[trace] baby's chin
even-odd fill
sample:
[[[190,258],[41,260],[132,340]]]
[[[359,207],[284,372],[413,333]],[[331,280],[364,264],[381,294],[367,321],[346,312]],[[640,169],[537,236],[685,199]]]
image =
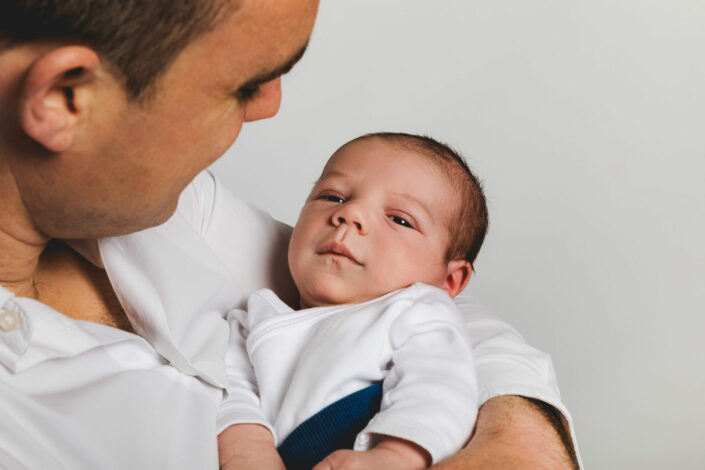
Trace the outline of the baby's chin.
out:
[[[382,293],[378,294],[373,292],[362,294],[358,293],[354,294],[348,292],[330,291],[321,292],[322,288],[314,292],[301,293],[300,305],[300,309],[309,308],[360,303],[379,297]]]
[[[383,290],[375,289],[371,286],[367,286],[363,289],[354,289],[347,285],[342,286],[338,283],[333,283],[333,285],[325,285],[325,283],[318,283],[316,289],[304,290],[300,291],[300,309],[319,307],[361,303],[375,299],[397,290],[409,286],[401,286],[395,289],[389,289]]]

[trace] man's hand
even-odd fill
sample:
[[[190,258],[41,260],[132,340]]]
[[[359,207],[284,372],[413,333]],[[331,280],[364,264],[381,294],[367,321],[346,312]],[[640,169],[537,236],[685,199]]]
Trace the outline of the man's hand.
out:
[[[379,444],[369,451],[340,450],[332,453],[312,469],[315,470],[348,470],[365,469],[406,470],[427,469],[430,463],[430,456],[425,450],[407,441],[386,436]]]
[[[489,400],[480,408],[474,434],[468,445],[459,452],[433,467],[438,470],[490,470],[495,469],[510,470],[572,470],[578,468],[570,439],[559,417],[553,408],[540,402],[517,396],[499,396]]]
[[[220,470],[256,470],[260,469],[267,470],[285,470],[284,464],[276,449],[273,436],[266,427],[256,424],[238,424],[229,427],[218,436],[218,445]]]

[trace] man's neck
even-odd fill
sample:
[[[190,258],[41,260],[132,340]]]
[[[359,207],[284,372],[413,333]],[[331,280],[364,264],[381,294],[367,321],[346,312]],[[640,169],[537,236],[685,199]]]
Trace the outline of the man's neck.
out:
[[[37,291],[35,285],[35,279],[41,255],[48,241],[47,237],[39,232],[33,225],[14,187],[14,182],[0,176],[0,231],[0,284],[20,296],[37,298]]]
[[[18,296],[33,298],[72,318],[103,324],[128,331],[133,330],[115,294],[104,270],[93,265],[60,240],[53,240],[43,245],[33,246],[18,243],[14,245],[16,251],[3,251],[10,243],[2,243],[2,259],[0,267],[2,278],[1,284]],[[6,233],[0,231],[0,239],[6,238]]]
[[[37,229],[19,194],[18,187],[6,163],[2,161],[2,148],[0,148],[0,284],[19,297],[28,297],[39,301],[72,318],[100,323],[130,331],[131,326],[115,294],[104,270],[95,266],[64,243],[50,238]]]
[[[34,298],[39,298],[35,283],[35,278],[39,263],[39,259],[46,243],[30,243],[16,238],[10,233],[0,230],[0,285],[20,296]]]

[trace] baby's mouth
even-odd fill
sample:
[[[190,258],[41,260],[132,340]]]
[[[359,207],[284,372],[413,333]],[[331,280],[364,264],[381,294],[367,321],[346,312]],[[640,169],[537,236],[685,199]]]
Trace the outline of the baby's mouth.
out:
[[[350,251],[344,244],[336,241],[332,241],[324,244],[317,250],[317,254],[324,255],[329,255],[346,258],[355,264],[361,266],[362,264]]]

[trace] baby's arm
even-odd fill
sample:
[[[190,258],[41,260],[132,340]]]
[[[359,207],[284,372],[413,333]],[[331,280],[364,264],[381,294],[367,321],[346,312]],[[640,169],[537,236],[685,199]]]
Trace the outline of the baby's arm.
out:
[[[392,470],[419,470],[428,468],[431,462],[431,456],[426,450],[408,441],[390,437],[384,437],[375,447],[367,451],[341,450],[332,453],[316,466],[312,470],[343,470],[381,468]]]
[[[229,427],[218,436],[218,444],[220,470],[255,470],[259,469],[278,470],[285,470],[284,464],[276,449],[273,436],[267,428],[257,424],[236,424]]]
[[[362,450],[377,450],[375,446],[380,436],[392,436],[415,444],[427,451],[434,464],[456,452],[466,443],[470,436],[477,416],[478,390],[470,344],[462,321],[453,302],[442,292],[421,291],[421,298],[399,315],[390,329],[390,339],[392,366],[383,383],[383,395],[380,411],[357,438],[354,448]]]
[[[239,311],[233,311],[227,316],[231,331],[226,357],[227,395],[221,405],[218,415],[218,427],[223,430],[218,437],[218,447],[220,468],[229,470],[240,469],[284,470],[284,464],[277,451],[272,428],[260,408],[255,377],[245,346],[245,332],[239,321]]]

